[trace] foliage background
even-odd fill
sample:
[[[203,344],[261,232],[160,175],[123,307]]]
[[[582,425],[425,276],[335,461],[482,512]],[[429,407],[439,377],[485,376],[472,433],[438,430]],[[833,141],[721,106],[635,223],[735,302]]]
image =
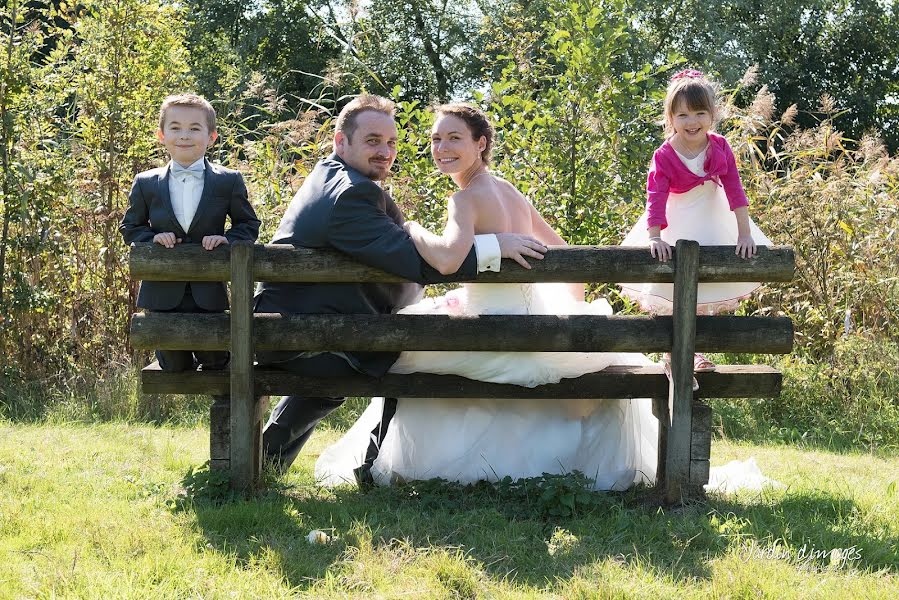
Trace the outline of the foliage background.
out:
[[[617,244],[642,211],[646,163],[663,137],[657,123],[663,90],[672,72],[692,65],[718,77],[727,115],[719,126],[737,151],[754,218],[775,242],[797,249],[797,281],[768,287],[741,309],[748,314],[786,313],[797,324],[797,350],[779,363],[787,374],[787,389],[780,401],[717,406],[725,433],[895,446],[899,438],[896,364],[899,302],[899,244],[897,240],[899,5],[895,0],[790,0],[777,6],[743,0],[712,4],[683,0],[664,7],[641,0],[483,0],[450,3],[446,0],[350,0],[81,1],[4,0],[0,23],[0,417],[16,419],[185,419],[202,400],[137,395],[133,371],[148,359],[127,347],[127,325],[136,290],[127,273],[127,251],[117,232],[133,174],[165,161],[153,138],[159,101],[170,92],[193,89],[210,97],[219,112],[221,138],[210,158],[243,171],[267,240],[304,177],[329,147],[332,115],[361,88],[399,100],[400,158],[388,185],[407,215],[439,231],[451,183],[434,171],[428,153],[429,104],[452,98],[470,99],[487,109],[499,130],[494,168],[528,195],[552,224],[572,243]],[[634,311],[612,288],[602,288],[619,310]]]

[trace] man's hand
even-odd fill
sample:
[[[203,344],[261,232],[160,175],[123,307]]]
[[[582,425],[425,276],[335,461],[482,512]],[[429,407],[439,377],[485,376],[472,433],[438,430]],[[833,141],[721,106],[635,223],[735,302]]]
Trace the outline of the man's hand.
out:
[[[210,236],[203,236],[201,243],[202,247],[207,250],[211,250],[222,244],[229,244],[229,243],[226,237],[219,235],[212,235]]]
[[[510,258],[514,260],[523,267],[527,269],[531,268],[525,257],[529,257],[542,260],[544,254],[547,250],[546,246],[535,238],[531,236],[511,233],[500,233],[496,235],[500,248],[501,258]]]
[[[153,241],[155,243],[162,245],[167,248],[173,248],[177,244],[181,243],[181,238],[177,238],[174,233],[170,232],[163,233],[159,233],[154,236]]]

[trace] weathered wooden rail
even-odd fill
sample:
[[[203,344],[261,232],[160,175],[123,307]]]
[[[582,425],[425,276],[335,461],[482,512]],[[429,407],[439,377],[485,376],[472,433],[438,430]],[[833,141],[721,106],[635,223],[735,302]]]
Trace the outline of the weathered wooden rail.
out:
[[[403,280],[330,250],[239,244],[209,252],[192,245],[169,250],[149,243],[131,247],[131,273],[135,279],[195,281],[232,281],[231,314],[139,314],[132,317],[131,342],[137,348],[231,350],[231,371],[164,373],[154,364],[142,371],[144,392],[231,394],[231,408],[213,407],[211,457],[214,466],[230,469],[234,487],[248,488],[256,484],[261,462],[261,412],[256,397],[286,393],[326,396],[456,397],[553,398],[650,398],[660,423],[658,484],[668,502],[678,500],[708,481],[712,413],[700,397],[773,397],[780,394],[781,373],[769,367],[756,365],[720,366],[715,372],[696,374],[701,390],[693,397],[693,351],[787,353],[792,349],[793,331],[791,320],[781,317],[695,316],[697,282],[790,281],[794,274],[793,250],[785,247],[760,248],[757,256],[746,261],[735,256],[733,247],[700,247],[694,242],[678,242],[672,262],[658,263],[644,248],[586,247],[553,248],[528,271],[506,260],[500,273],[480,273],[477,282],[675,282],[674,312],[671,317],[621,316],[482,315],[478,316],[420,315],[302,315],[252,314],[253,281],[281,281],[334,283],[358,281],[398,282]],[[300,377],[274,369],[253,368],[254,350],[477,351],[671,351],[673,377],[670,385],[660,367],[616,367],[536,388],[473,381],[462,377],[426,374],[388,375],[378,380],[363,376],[336,379]]]

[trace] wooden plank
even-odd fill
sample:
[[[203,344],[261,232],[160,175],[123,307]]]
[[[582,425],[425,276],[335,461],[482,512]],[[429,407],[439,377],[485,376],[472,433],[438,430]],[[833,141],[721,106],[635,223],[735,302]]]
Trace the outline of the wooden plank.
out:
[[[229,281],[231,276],[230,269],[230,246],[222,244],[211,251],[204,250],[200,244],[183,244],[170,249],[157,244],[149,243],[131,243],[129,261],[131,277],[136,280],[171,281]]]
[[[485,282],[672,282],[674,278],[673,263],[661,263],[650,256],[645,247],[591,246],[552,247],[543,260],[530,261],[533,268],[528,271],[510,260],[504,260],[500,272],[480,273],[475,280]],[[403,279],[357,262],[345,255],[330,249],[295,248],[291,246],[268,245],[257,247],[255,272],[258,280],[277,282],[399,282]],[[130,256],[131,275],[135,279],[167,281],[227,281],[230,277],[227,247],[223,246],[209,253],[193,243],[168,250],[154,243],[132,244]],[[701,248],[701,266],[699,276],[701,281],[791,281],[796,261],[792,249],[784,246],[760,247],[756,256],[746,261],[735,256],[733,246],[708,247]],[[462,281],[462,277],[451,277],[447,279]]]
[[[773,368],[766,365],[718,365],[715,372],[707,373],[696,373],[695,377],[700,387],[698,391],[694,392],[694,398],[774,398],[780,395],[782,387],[782,373]]]
[[[712,412],[711,407],[701,402],[694,402],[692,406],[692,428],[690,454],[690,473],[689,484],[694,487],[700,487],[708,483],[709,475],[709,466],[712,432]]]
[[[668,446],[667,441],[670,424],[669,406],[667,397],[653,398],[653,413],[659,421],[658,438],[658,448],[656,482],[655,489],[663,493],[667,488],[666,468],[667,460]]]
[[[398,351],[402,350],[467,351],[578,351],[655,352],[670,350],[673,338],[673,317],[569,315],[490,315],[468,316],[433,315],[300,315],[258,314],[254,317],[255,350],[295,350]],[[150,313],[133,315],[131,326],[131,341],[134,348],[223,350],[228,347],[230,327],[227,314]],[[696,347],[703,351],[726,352],[789,353],[793,342],[793,327],[790,319],[783,317],[704,316],[696,319]]]
[[[709,477],[710,464],[709,460],[691,460],[690,464],[689,485],[696,489],[708,483]]]
[[[284,395],[301,391],[307,395],[332,397],[357,396],[472,398],[520,398],[552,400],[558,398],[666,398],[669,382],[658,365],[646,366],[616,366],[575,378],[532,388],[476,381],[459,376],[418,373],[406,375],[388,374],[379,380],[361,375],[339,378],[301,377],[273,368],[256,368],[254,372],[256,395]],[[697,374],[704,397],[730,398],[775,397],[780,394],[782,375],[775,369],[762,365],[719,365],[717,372]],[[229,392],[228,371],[168,373],[161,371],[156,363],[142,370],[142,391],[157,393],[220,394]]]
[[[689,483],[693,390],[693,358],[695,346],[699,243],[689,240],[678,240],[674,254],[675,272],[673,307],[673,343],[671,351],[672,388],[671,422],[667,442],[666,478],[665,499],[671,503],[679,501],[688,493],[684,486]]]
[[[712,422],[712,411],[710,406],[701,402],[694,402],[692,406],[692,424],[691,429],[694,434],[699,433],[710,433],[712,430],[711,426]]]
[[[231,337],[230,384],[231,404],[230,427],[230,454],[231,484],[234,489],[254,489],[261,469],[257,447],[258,428],[253,366],[253,324],[252,311],[253,289],[253,247],[250,243],[232,243],[231,254]]]
[[[690,455],[691,460],[707,460],[710,458],[711,438],[712,436],[710,431],[701,432],[693,431],[691,436]]]
[[[223,464],[230,465],[230,404],[222,403],[214,403],[210,408],[210,459],[212,464],[222,465]]]

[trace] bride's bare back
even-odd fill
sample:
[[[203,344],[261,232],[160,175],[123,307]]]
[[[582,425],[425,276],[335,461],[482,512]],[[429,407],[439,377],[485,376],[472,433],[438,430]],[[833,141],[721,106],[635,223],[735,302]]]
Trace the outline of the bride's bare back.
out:
[[[512,184],[497,176],[484,172],[473,180],[466,189],[457,191],[450,203],[463,202],[470,205],[473,217],[475,234],[504,233],[516,233],[534,236],[531,204]]]

